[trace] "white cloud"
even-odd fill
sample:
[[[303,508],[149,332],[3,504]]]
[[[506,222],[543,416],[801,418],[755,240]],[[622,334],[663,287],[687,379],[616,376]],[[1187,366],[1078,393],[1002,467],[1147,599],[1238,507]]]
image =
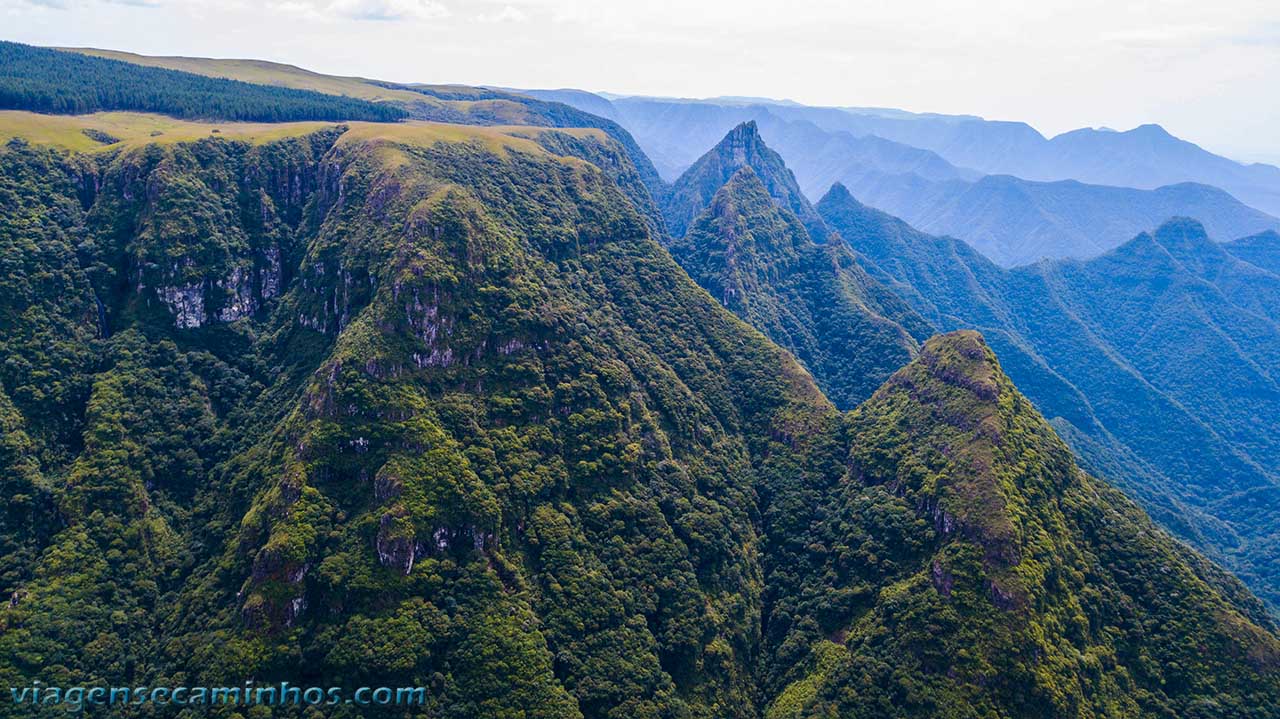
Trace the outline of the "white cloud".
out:
[[[358,20],[381,21],[430,20],[448,17],[450,13],[446,6],[433,0],[270,0],[268,7],[283,14],[315,20]]]
[[[23,0],[26,4],[41,7],[65,10],[84,8],[94,4],[111,5],[121,5],[137,7],[147,7],[152,8],[161,6],[160,0]]]
[[[477,21],[484,23],[522,22],[529,19],[525,12],[511,5],[504,5],[502,8],[494,12],[490,12],[482,13],[476,16]]]
[[[450,15],[447,7],[432,0],[333,0],[323,7],[325,11],[343,17],[361,20],[423,20],[444,18]]]
[[[446,6],[435,0],[267,0],[264,7],[286,15],[321,20],[345,19],[386,21],[393,20],[424,20],[448,17],[450,13]],[[183,10],[208,7],[208,0],[19,0],[25,4],[62,10],[87,10],[96,5],[118,5],[153,8],[168,7]],[[223,4],[230,7],[247,7],[246,3],[234,0]]]

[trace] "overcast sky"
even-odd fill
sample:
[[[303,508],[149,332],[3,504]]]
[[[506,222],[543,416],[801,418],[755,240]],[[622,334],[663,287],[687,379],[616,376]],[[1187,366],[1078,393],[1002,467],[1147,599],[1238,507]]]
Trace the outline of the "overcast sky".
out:
[[[1237,158],[1280,163],[1280,0],[992,0],[883,0],[634,0],[123,0],[0,0],[0,38],[45,45],[93,46],[156,54],[259,58],[291,63],[324,72],[402,81],[451,82],[522,87],[573,87],[622,93],[679,96],[751,95],[793,99],[806,104],[880,106],[1028,121],[1047,136],[1082,126],[1125,128],[1156,121],[1178,135]]]

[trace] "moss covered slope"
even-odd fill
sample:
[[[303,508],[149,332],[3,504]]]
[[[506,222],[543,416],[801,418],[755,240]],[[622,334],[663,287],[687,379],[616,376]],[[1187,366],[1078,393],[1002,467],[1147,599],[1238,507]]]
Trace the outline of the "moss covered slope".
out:
[[[827,577],[833,591],[794,591],[776,613],[819,617],[808,657],[766,713],[766,717],[1184,717],[1188,716],[1273,717],[1279,711],[1280,643],[1260,602],[1240,598],[1240,587],[1155,528],[1131,502],[1077,469],[1067,448],[1010,381],[978,334],[966,331],[937,337],[850,417],[849,472],[801,541],[818,564],[808,567],[809,576]]]

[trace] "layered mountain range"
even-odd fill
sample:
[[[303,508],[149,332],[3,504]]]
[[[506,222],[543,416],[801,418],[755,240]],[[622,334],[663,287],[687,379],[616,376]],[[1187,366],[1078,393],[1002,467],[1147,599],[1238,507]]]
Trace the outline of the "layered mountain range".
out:
[[[715,139],[704,133],[723,134],[731,125],[766,114],[784,121],[798,121],[829,132],[861,138],[872,137],[933,153],[952,165],[985,174],[1012,175],[1035,181],[1077,180],[1084,183],[1145,189],[1190,182],[1220,187],[1246,203],[1273,215],[1280,215],[1280,168],[1259,163],[1240,163],[1215,154],[1172,135],[1158,125],[1147,124],[1123,132],[1102,128],[1081,128],[1048,139],[1026,123],[988,120],[970,115],[953,115],[858,107],[815,107],[755,98],[715,98],[704,100],[599,95],[573,90],[533,90],[521,92],[576,106],[590,104],[590,112],[616,121],[632,130],[644,146],[656,145],[651,157],[669,178],[683,170]],[[687,128],[683,137],[670,129],[677,125]]]
[[[1013,377],[1090,466],[1141,499],[1169,529],[1232,567],[1273,603],[1277,598],[1277,525],[1268,519],[1277,505],[1280,427],[1264,418],[1280,415],[1280,324],[1280,278],[1265,267],[1280,246],[1272,232],[1219,246],[1195,220],[1173,220],[1094,260],[1047,262],[1012,270],[1003,269],[957,239],[931,236],[855,200],[846,187],[836,184],[817,206],[827,240],[853,255],[872,283],[860,281],[861,297],[872,298],[885,289],[909,303],[915,314],[877,312],[873,301],[860,302],[867,316],[894,321],[906,335],[921,336],[920,320],[935,332],[967,328],[982,330]],[[723,292],[721,276],[740,275],[743,267],[771,267],[788,260],[791,245],[765,229],[797,222],[789,208],[800,201],[785,193],[756,194],[755,204],[743,202],[743,183],[735,174],[691,232],[671,246],[674,255],[714,296],[805,361],[824,390],[837,393],[841,375],[796,347],[795,316],[764,312],[749,299],[765,290]],[[684,187],[712,184],[738,164],[746,176],[773,175],[770,185],[786,187],[791,175],[751,122],[736,128],[674,184],[676,198]],[[809,314],[805,326],[820,339],[847,336],[860,324],[829,310]],[[850,286],[830,277],[824,282],[806,280],[811,300],[786,302],[785,307],[836,307],[815,289]],[[777,291],[804,275],[778,271],[759,285]],[[666,210],[671,227],[680,227],[677,203]],[[724,222],[729,202],[738,226]],[[859,353],[845,346],[837,354],[851,359]]]
[[[754,126],[739,127],[654,202],[625,130],[602,118],[568,127],[577,109],[498,96],[538,122],[497,124],[470,87],[424,93],[459,118],[438,121],[234,123],[125,112],[54,117],[0,112],[0,429],[4,513],[0,513],[0,676],[12,686],[322,685],[426,687],[428,705],[386,713],[460,718],[1175,717],[1274,718],[1280,710],[1280,636],[1270,609],[1233,576],[1156,525],[1129,497],[1079,467],[1073,452],[1018,385],[1023,359],[935,308],[946,294],[873,257],[871,242],[890,233],[843,220],[860,207],[837,192],[815,208]],[[1196,264],[1186,303],[1220,292],[1226,308],[1195,306],[1222,323],[1264,318],[1269,297],[1254,290],[1270,247],[1262,234]],[[201,76],[254,71],[259,82],[294,83],[302,70],[168,58]],[[1188,221],[1143,240],[1183,259],[1205,253]],[[387,87],[371,81],[306,75],[310,91],[343,94]],[[363,708],[278,708],[279,716],[366,717]],[[262,89],[200,85],[207,99],[238,104]],[[67,708],[0,705],[0,716],[63,716]],[[201,708],[113,708],[124,716],[190,716]],[[1134,283],[1125,305],[1142,306],[1144,283]],[[1185,365],[1160,376],[1169,384],[1187,380]],[[1258,375],[1254,411],[1270,401]],[[989,261],[974,272],[1006,274]]]
[[[673,180],[731,128],[749,120],[789,164],[806,196],[815,201],[836,181],[846,185],[866,203],[904,219],[923,231],[959,237],[1002,266],[1026,264],[1044,258],[1095,257],[1174,215],[1195,216],[1217,237],[1232,238],[1280,228],[1280,169],[1263,165],[1246,166],[1204,151],[1151,125],[1125,133],[1084,130],[1047,140],[1026,124],[990,122],[974,118],[724,100],[692,101],[651,98],[606,98],[577,91],[524,91],[540,98],[555,98],[600,113],[608,102],[608,115],[631,131],[665,176]]]

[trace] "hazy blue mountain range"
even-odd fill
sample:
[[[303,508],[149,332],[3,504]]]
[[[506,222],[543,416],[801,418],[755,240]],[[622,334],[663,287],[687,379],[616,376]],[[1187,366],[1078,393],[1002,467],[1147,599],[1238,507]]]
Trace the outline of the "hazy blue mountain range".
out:
[[[837,186],[817,205],[824,219],[863,257],[869,272],[889,283],[939,329],[970,327],[982,331],[1016,381],[1093,469],[1134,494],[1166,527],[1227,563],[1272,603],[1280,599],[1280,428],[1280,342],[1276,313],[1280,276],[1239,259],[1209,240],[1202,225],[1192,220],[1174,220],[1094,260],[1045,262],[1005,271],[959,240],[928,235],[893,217],[858,203],[843,186]],[[1274,233],[1242,244],[1275,254]]]
[[[847,131],[857,135],[873,135],[935,152],[953,164],[991,174],[1011,174],[1025,179],[1047,181],[1074,179],[1085,183],[1151,189],[1166,185],[1192,182],[1220,187],[1247,204],[1271,214],[1280,215],[1280,168],[1260,163],[1241,163],[1215,154],[1172,135],[1159,125],[1147,124],[1123,132],[1106,129],[1082,128],[1047,138],[1026,123],[988,120],[971,116],[908,113],[860,108],[812,108],[790,104],[771,105],[771,110],[786,119],[804,119],[831,131]]]
[[[1142,183],[1128,187],[1074,181],[1038,182],[1005,174],[983,177],[991,168],[990,162],[974,169],[956,149],[975,145],[974,156],[1039,154],[1036,143],[1045,139],[1025,124],[985,122],[976,118],[807,107],[792,104],[604,97],[578,91],[524,92],[605,112],[629,129],[664,177],[671,180],[737,124],[754,121],[771,146],[785,158],[804,194],[817,199],[836,181],[845,184],[867,203],[903,218],[926,231],[960,237],[1003,266],[1013,266],[1047,258],[1092,258],[1173,216],[1198,217],[1217,237],[1237,237],[1280,227],[1280,220],[1245,204],[1218,188],[1185,181],[1201,175],[1165,175],[1180,184],[1164,186]],[[1186,143],[1169,138],[1179,149],[1173,156],[1191,156],[1188,167],[1216,167],[1231,161],[1215,156],[1217,164],[1203,159],[1204,151],[1189,152]],[[1117,150],[1105,142],[1094,156],[1082,149],[1073,153],[1109,167]],[[1085,172],[1079,180],[1097,176]],[[1134,137],[1152,134],[1146,129]]]
[[[863,125],[876,128],[873,133],[930,149],[951,161],[993,174],[1010,174],[1034,180],[1074,179],[1089,183],[1149,189],[1188,181],[1220,187],[1245,203],[1271,214],[1280,214],[1280,168],[1259,163],[1244,164],[1212,153],[1170,134],[1159,125],[1147,124],[1122,132],[1100,129],[1079,129],[1047,139],[1029,127],[1012,128],[1007,124],[963,120],[952,127],[940,126],[936,135],[895,131],[879,120]]]
[[[1234,256],[1280,275],[1280,233],[1269,231],[1223,244],[1224,248]]]
[[[1048,181],[1074,179],[1085,183],[1149,189],[1188,181],[1222,188],[1245,203],[1271,214],[1280,215],[1280,168],[1262,163],[1241,163],[1216,154],[1174,136],[1158,125],[1147,124],[1123,132],[1107,129],[1082,128],[1048,138],[1024,122],[986,120],[976,116],[910,112],[884,108],[838,108],[805,106],[793,102],[751,98],[715,98],[704,100],[596,95],[574,91],[554,99],[572,104],[591,102],[596,113],[616,120],[634,131],[642,127],[641,145],[661,147],[659,169],[670,179],[669,170],[691,162],[699,153],[661,132],[660,123],[678,114],[687,119],[715,117],[716,113],[761,106],[784,120],[804,120],[829,131],[848,132],[856,136],[872,135],[936,153],[952,164],[987,174],[1008,174],[1032,180]],[[602,99],[610,103],[607,109],[597,101]],[[547,91],[521,91],[536,94]]]
[[[976,181],[952,180],[932,181],[913,174],[899,175],[871,172],[845,178],[842,182],[866,203],[900,217],[927,232],[960,237],[1001,266],[1028,264],[1044,258],[1091,258],[1117,246],[1139,233],[1175,216],[1193,216],[1202,222],[1215,237],[1239,237],[1280,227],[1280,220],[1243,204],[1217,187],[1187,183],[1148,190],[1085,184],[1076,181],[1036,182],[1005,175],[988,175]]]
[[[618,121],[634,135],[665,180],[673,181],[737,124],[755,120],[774,147],[783,153],[807,193],[816,199],[833,182],[844,178],[847,167],[860,160],[866,169],[890,172],[914,172],[933,179],[977,178],[981,172],[957,168],[935,153],[882,138],[831,129],[813,121],[812,116],[821,109],[791,104],[763,103],[749,97],[738,100],[690,101],[619,97],[610,100],[600,95],[574,90],[520,90],[526,95],[567,104]]]

